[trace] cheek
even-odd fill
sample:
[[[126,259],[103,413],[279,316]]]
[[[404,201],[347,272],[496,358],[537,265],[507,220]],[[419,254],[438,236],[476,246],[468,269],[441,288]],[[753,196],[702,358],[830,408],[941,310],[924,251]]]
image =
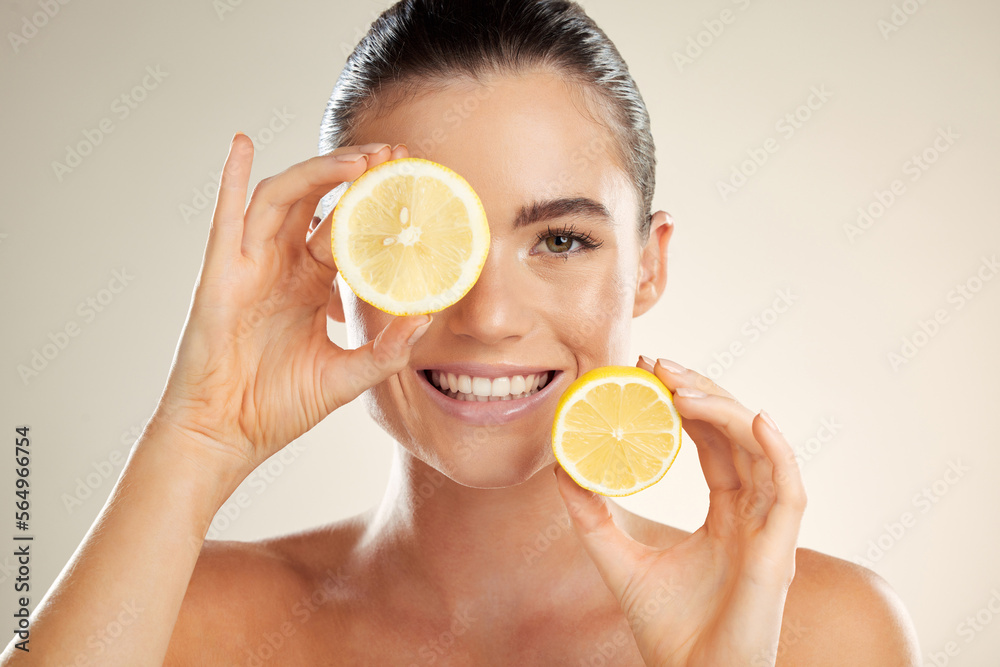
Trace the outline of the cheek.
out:
[[[547,309],[552,327],[561,341],[577,359],[582,372],[596,366],[626,364],[625,358],[629,352],[632,314],[634,298],[634,282],[627,279],[628,268],[615,264],[601,266],[596,262],[562,281],[547,295],[552,307]]]
[[[378,335],[390,321],[392,317],[357,297],[346,283],[338,276],[347,332],[347,344],[350,349],[361,347]],[[392,386],[399,384],[392,380],[379,384],[362,393],[360,399],[367,412],[380,427],[395,436],[396,431],[393,427],[391,416],[392,410],[389,406],[393,403]]]

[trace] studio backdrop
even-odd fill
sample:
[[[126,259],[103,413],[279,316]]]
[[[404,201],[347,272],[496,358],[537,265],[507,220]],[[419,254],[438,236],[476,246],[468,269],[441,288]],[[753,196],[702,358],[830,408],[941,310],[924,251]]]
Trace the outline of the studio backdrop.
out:
[[[796,448],[809,498],[799,545],[868,566],[890,582],[913,615],[926,665],[995,665],[1000,652],[1000,439],[995,421],[1000,395],[1000,201],[996,194],[1000,171],[1000,4],[990,0],[705,1],[587,0],[582,4],[623,53],[651,114],[658,161],[654,209],[667,209],[675,220],[666,294],[652,311],[634,321],[633,353],[674,359],[714,379],[752,409],[767,408]],[[200,266],[220,171],[234,131],[248,133],[256,147],[252,184],[315,154],[322,111],[348,53],[388,2],[221,0],[145,3],[116,0],[5,0],[1,15],[2,147],[0,424],[7,442],[0,485],[6,520],[0,524],[0,606],[7,629],[17,605],[15,536],[32,535],[32,606],[53,581],[96,517],[162,390]],[[216,516],[209,538],[246,541],[346,518],[378,503],[387,481],[392,445],[357,401],[340,410],[258,469]],[[692,531],[704,520],[709,495],[689,439],[663,482],[621,502],[629,510]],[[15,428],[30,427],[30,524],[21,529],[15,524]],[[330,324],[331,339],[346,345],[344,328]]]

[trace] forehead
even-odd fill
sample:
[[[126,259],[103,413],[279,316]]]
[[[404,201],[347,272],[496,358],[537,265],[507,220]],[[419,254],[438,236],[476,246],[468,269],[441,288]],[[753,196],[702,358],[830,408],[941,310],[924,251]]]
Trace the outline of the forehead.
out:
[[[636,195],[618,161],[616,141],[605,125],[595,94],[547,70],[537,70],[485,79],[480,83],[463,79],[441,86],[429,87],[390,107],[389,112],[362,120],[354,133],[357,144],[372,141],[406,144],[412,156],[425,158],[448,166],[467,179],[480,196],[492,223],[498,217],[512,221],[523,206],[542,200],[561,197],[588,197],[606,206],[615,221],[634,221],[637,214]]]

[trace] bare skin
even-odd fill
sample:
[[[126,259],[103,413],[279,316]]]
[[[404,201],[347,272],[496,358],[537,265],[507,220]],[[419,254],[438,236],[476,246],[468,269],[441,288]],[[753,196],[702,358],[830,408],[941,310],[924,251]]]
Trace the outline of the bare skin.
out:
[[[355,665],[582,665],[594,664],[645,665],[633,642],[617,601],[601,588],[597,571],[584,569],[574,576],[563,575],[517,601],[518,615],[506,614],[502,602],[432,612],[426,602],[431,592],[401,569],[364,552],[359,545],[373,516],[369,513],[348,522],[260,543],[209,542],[201,555],[175,632],[167,665],[212,664],[253,664],[251,654],[266,664]],[[795,579],[787,594],[776,665],[919,665],[914,632],[904,608],[884,580],[860,566],[807,549],[798,549]],[[527,556],[512,548],[511,560],[520,560],[520,568],[566,566],[565,554],[582,548],[569,526],[563,524],[556,540],[545,552],[532,551],[537,534],[527,546]],[[666,549],[689,534],[618,509],[614,517],[642,542]],[[522,577],[508,574],[504,581],[515,587]],[[612,658],[599,662],[602,648]],[[541,530],[560,523],[549,521]],[[651,616],[661,610],[652,604]]]
[[[253,664],[429,664],[918,665],[916,640],[908,616],[889,586],[865,569],[794,546],[806,500],[792,452],[780,432],[708,379],[668,362],[638,361],[670,387],[712,492],[707,524],[691,535],[636,516],[557,475],[547,436],[558,396],[573,379],[595,366],[626,363],[631,319],[651,309],[663,292],[672,222],[662,210],[654,213],[648,242],[636,234],[637,200],[590,98],[552,73],[532,72],[479,84],[458,82],[361,121],[355,135],[369,142],[301,163],[257,186],[244,212],[252,148],[246,136],[236,136],[225,169],[199,286],[164,396],[91,533],[36,611],[32,656],[7,649],[3,664]],[[491,252],[477,285],[459,303],[428,317],[394,318],[363,303],[338,279],[329,249],[329,216],[302,243],[321,195],[382,162],[410,155],[436,160],[465,176],[481,197],[491,225]],[[396,444],[392,478],[380,506],[350,521],[256,543],[202,542],[214,512],[257,465],[358,394]],[[422,370],[462,364],[499,377],[516,368],[544,368],[553,374],[534,410],[486,423],[445,412]],[[581,213],[516,226],[521,207],[552,196],[590,197],[609,211],[608,221]],[[90,645],[126,600],[144,610],[113,643]],[[325,316],[347,323],[352,350],[341,350],[325,338]],[[246,318],[267,302],[263,318]]]

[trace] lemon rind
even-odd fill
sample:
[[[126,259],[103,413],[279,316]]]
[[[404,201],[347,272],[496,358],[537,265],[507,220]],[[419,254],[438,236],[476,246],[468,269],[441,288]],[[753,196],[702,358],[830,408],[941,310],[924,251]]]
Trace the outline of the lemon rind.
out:
[[[637,367],[623,366],[606,366],[593,369],[575,380],[565,391],[558,404],[552,430],[552,448],[558,463],[577,484],[583,488],[607,497],[623,497],[633,495],[652,486],[661,480],[676,461],[682,442],[681,418],[673,403],[670,391],[666,387],[655,375]],[[602,485],[593,483],[580,474],[574,463],[564,461],[565,456],[561,458],[558,445],[561,435],[565,430],[565,421],[569,406],[577,402],[595,386],[601,385],[608,382],[615,382],[622,386],[635,383],[645,385],[657,393],[668,407],[677,425],[675,434],[677,441],[672,451],[672,455],[654,477],[628,489],[610,489]]]
[[[485,210],[477,194],[464,178],[452,169],[429,160],[411,157],[388,161],[365,172],[348,187],[334,209],[331,228],[331,250],[340,275],[358,298],[383,311],[396,316],[426,314],[440,311],[455,303],[467,294],[478,279],[487,258],[490,244],[490,234]],[[469,217],[473,238],[473,248],[484,248],[476,259],[465,263],[458,279],[451,288],[443,293],[434,294],[399,309],[399,300],[389,299],[369,288],[358,269],[349,262],[342,264],[338,259],[338,244],[345,249],[351,231],[343,218],[343,211],[353,210],[361,200],[371,195],[377,186],[392,175],[388,171],[417,176],[429,175],[449,181],[450,190],[464,204]]]

